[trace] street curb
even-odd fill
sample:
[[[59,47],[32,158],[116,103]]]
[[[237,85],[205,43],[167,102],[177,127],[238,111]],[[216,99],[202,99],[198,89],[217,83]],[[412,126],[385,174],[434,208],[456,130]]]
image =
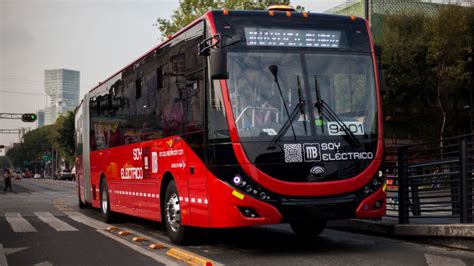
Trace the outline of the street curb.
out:
[[[174,258],[178,260],[182,261],[188,265],[192,265],[199,266],[197,265],[206,266],[211,266],[215,264],[210,260],[193,253],[177,248],[170,248],[166,253],[166,255]]]
[[[381,235],[386,237],[409,240],[447,247],[474,251],[474,224],[435,224],[431,225],[423,224],[405,224],[401,225],[394,222],[386,221],[383,220],[379,221],[356,219],[352,219],[350,220],[331,221],[327,223],[329,228],[344,230],[345,229],[361,231],[363,233],[369,233]]]
[[[433,225],[421,225],[406,224],[402,225],[395,225],[394,230],[394,235],[407,236],[422,236],[445,237],[450,237],[461,238],[474,239],[474,224],[457,224],[441,225],[437,224]]]

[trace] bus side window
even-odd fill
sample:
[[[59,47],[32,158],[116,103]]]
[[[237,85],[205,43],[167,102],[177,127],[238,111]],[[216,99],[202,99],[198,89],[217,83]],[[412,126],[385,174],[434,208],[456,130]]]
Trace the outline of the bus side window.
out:
[[[203,37],[202,35],[196,35],[194,38],[186,40],[186,53],[185,57],[186,59],[185,63],[186,75],[185,82],[186,86],[185,95],[186,99],[185,103],[186,121],[186,133],[191,133],[204,130],[204,102],[205,74],[204,61],[206,57],[198,55],[197,48]]]
[[[184,42],[180,42],[169,48],[169,60],[170,64],[168,64],[169,81],[167,90],[161,90],[160,105],[162,116],[163,137],[182,134],[184,127],[184,96],[185,82],[184,78],[185,64],[185,51]]]

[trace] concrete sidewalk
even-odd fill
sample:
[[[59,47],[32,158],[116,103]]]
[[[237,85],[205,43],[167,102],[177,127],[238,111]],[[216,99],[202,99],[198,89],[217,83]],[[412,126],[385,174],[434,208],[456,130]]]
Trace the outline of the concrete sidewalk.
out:
[[[389,237],[412,240],[425,243],[439,245],[448,247],[464,249],[474,251],[474,224],[398,224],[395,220],[384,219],[379,221],[356,219],[352,219],[350,220],[332,221],[328,223],[328,227],[335,229],[346,230],[353,230],[365,233],[369,233],[381,235]]]

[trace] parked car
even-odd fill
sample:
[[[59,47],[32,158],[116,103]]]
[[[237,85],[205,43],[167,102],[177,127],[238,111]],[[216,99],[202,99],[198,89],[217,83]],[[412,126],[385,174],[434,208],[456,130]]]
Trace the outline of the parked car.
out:
[[[72,180],[72,175],[71,170],[67,169],[62,169],[61,171],[60,169],[59,175],[59,179],[64,180]]]
[[[30,172],[27,170],[23,172],[22,175],[23,178],[31,178],[32,176],[31,172]]]
[[[33,178],[36,179],[42,178],[41,174],[37,173],[35,173]]]

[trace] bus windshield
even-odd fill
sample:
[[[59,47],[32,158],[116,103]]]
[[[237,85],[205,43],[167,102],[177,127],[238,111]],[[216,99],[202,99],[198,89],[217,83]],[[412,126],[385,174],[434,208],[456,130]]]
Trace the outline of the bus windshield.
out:
[[[377,135],[376,120],[376,99],[373,66],[370,55],[366,54],[345,54],[321,53],[309,50],[304,52],[280,51],[263,51],[259,49],[245,52],[228,52],[229,76],[228,84],[233,113],[238,132],[242,141],[270,141],[278,135],[293,112],[297,112],[296,116],[291,121],[290,126],[281,137],[281,140],[342,138],[349,133],[344,130],[344,124],[357,139],[372,139]],[[280,90],[273,74],[268,68],[273,65],[277,67],[278,71],[276,75]],[[297,105],[302,101],[303,107]]]

